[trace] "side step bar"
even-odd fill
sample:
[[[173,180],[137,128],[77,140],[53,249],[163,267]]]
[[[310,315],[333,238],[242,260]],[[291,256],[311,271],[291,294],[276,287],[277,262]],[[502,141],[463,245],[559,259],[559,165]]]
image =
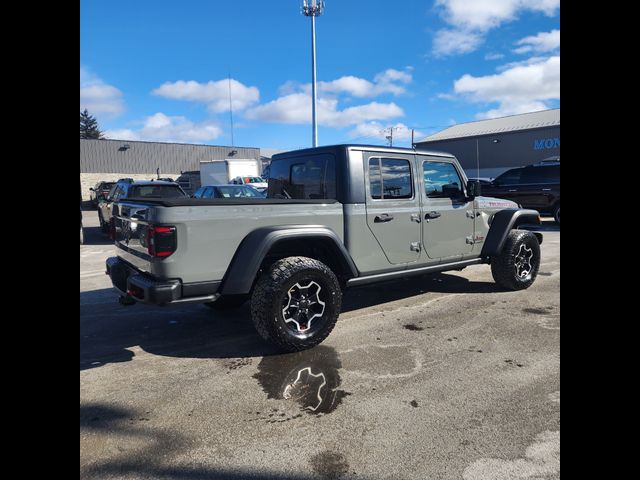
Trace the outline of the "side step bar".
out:
[[[347,287],[356,286],[387,280],[391,280],[404,277],[438,272],[442,271],[453,270],[476,264],[486,263],[485,258],[474,258],[472,259],[449,263],[423,267],[413,269],[396,271],[360,277],[353,278],[347,281]]]

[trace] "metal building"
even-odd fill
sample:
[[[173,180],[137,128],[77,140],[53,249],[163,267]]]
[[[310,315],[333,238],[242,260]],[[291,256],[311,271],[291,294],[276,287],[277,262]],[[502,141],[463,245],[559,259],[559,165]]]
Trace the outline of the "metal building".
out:
[[[449,152],[456,156],[469,177],[494,177],[510,168],[533,164],[545,159],[560,155],[560,108],[473,122],[458,124],[415,142],[416,148]]]
[[[130,177],[137,180],[155,178],[158,168],[162,177],[176,178],[184,171],[199,171],[200,161],[243,159],[261,159],[260,149],[251,147],[238,147],[152,142],[104,139],[97,140],[89,139],[80,139],[80,169],[81,195],[84,200],[89,199],[89,188],[94,186],[98,181],[115,181],[123,177]]]

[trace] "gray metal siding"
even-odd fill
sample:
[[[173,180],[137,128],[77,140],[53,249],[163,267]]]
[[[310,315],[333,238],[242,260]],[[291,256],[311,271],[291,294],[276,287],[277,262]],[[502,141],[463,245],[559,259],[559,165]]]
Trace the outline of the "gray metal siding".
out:
[[[199,170],[200,161],[206,160],[243,159],[260,159],[260,148],[228,147],[201,145],[130,141],[120,140],[94,140],[80,139],[80,173],[129,173],[133,174],[154,173],[159,166],[161,173],[177,173],[181,171]],[[232,156],[228,155],[233,150],[238,152]],[[128,149],[121,149],[125,145],[130,145]]]
[[[559,141],[560,137],[560,126],[536,129],[487,135],[417,143],[416,147],[448,152],[456,157],[467,172],[475,170],[477,165],[476,154],[476,138],[478,140],[480,168],[508,168],[533,164],[551,156],[560,155]],[[557,143],[551,140],[547,145],[556,145],[549,148],[543,147],[536,150],[535,146],[540,146],[539,140],[558,139]],[[499,140],[498,144],[493,142]]]

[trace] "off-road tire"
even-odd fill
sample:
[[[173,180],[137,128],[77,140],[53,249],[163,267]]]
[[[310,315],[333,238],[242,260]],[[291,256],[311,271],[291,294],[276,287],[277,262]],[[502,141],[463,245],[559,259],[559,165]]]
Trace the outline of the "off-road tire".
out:
[[[293,352],[311,348],[321,343],[330,333],[334,327],[341,309],[342,293],[338,279],[328,266],[318,260],[306,257],[288,257],[277,261],[258,278],[251,296],[251,314],[254,325],[261,337],[274,344],[282,351]],[[311,283],[312,281],[321,287],[322,297],[324,304],[323,313],[314,326],[313,321],[309,321],[308,332],[298,331],[285,321],[283,314],[283,304],[289,297],[288,293],[296,285]]]
[[[553,216],[555,221],[559,226],[560,224],[560,203],[558,203],[555,207],[553,212]]]
[[[540,262],[540,247],[537,237],[531,232],[524,230],[512,230],[508,235],[501,253],[498,256],[491,259],[491,272],[496,283],[506,289],[511,290],[520,290],[525,289],[532,285],[538,273]],[[527,275],[520,277],[518,273],[517,256],[523,251],[528,252],[529,250],[533,253],[529,261],[531,268]]]
[[[219,311],[223,311],[240,308],[248,299],[245,297],[240,297],[230,296],[228,297],[222,297],[213,302],[204,303],[204,305],[214,310]]]

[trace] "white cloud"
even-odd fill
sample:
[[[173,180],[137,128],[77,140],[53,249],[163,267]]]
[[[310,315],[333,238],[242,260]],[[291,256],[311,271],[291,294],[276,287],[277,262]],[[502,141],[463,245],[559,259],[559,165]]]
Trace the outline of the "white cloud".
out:
[[[407,93],[405,86],[412,81],[412,67],[408,66],[402,70],[388,69],[375,75],[372,81],[351,75],[341,77],[335,80],[318,82],[317,115],[319,125],[334,127],[343,127],[369,121],[389,119],[405,115],[403,111],[396,103],[382,103],[376,102],[339,109],[338,99],[370,98],[385,94],[401,95]],[[294,81],[288,81],[279,88],[280,97],[267,103],[250,108],[246,111],[245,116],[250,119],[279,123],[296,124],[307,124],[311,122],[311,83],[302,84]]]
[[[343,110],[338,110],[338,100],[329,98],[317,98],[317,109],[318,123],[325,126],[336,127],[342,127],[359,123],[365,121],[377,119],[388,119],[404,115],[403,110],[394,103],[384,103],[372,102],[367,104],[347,108]],[[304,93],[293,93],[248,110],[245,114],[246,118],[276,123],[299,124],[307,124],[311,122],[311,96]]]
[[[532,52],[540,53],[552,51],[560,47],[560,29],[555,29],[549,32],[541,32],[534,36],[528,36],[516,42],[516,45],[521,45],[521,47],[514,49],[512,52],[522,54]]]
[[[181,80],[174,82],[167,82],[152,91],[152,94],[170,99],[192,101],[207,104],[210,111],[217,113],[224,112],[229,110],[229,88],[231,91],[232,105],[234,110],[242,110],[259,101],[259,91],[257,87],[249,87],[234,79],[223,79],[225,80],[211,81],[205,83],[201,83],[194,81],[185,81]]]
[[[341,77],[332,81],[319,81],[317,84],[317,90],[319,94],[344,94],[359,98],[374,97],[387,93],[393,94],[395,96],[407,93],[405,86],[412,81],[411,67],[406,67],[404,71],[393,69],[388,69],[375,75],[373,81],[350,75]],[[295,93],[300,93],[311,94],[311,83],[302,84],[292,81],[288,81],[279,88],[279,94],[283,96],[289,95]]]
[[[393,128],[393,142],[411,142],[411,128],[402,123],[397,123],[393,125],[384,126],[380,123],[375,121],[358,124],[353,130],[347,132],[347,136],[352,139],[359,139],[363,140],[370,139],[374,139],[383,141],[387,141],[386,136],[390,135],[390,128]],[[414,133],[414,140],[417,140],[426,136],[423,132],[416,130]]]
[[[493,0],[489,1],[467,0],[436,0],[435,6],[443,19],[450,27],[436,32],[433,44],[433,54],[440,57],[449,55],[472,52],[482,43],[484,35],[490,30],[495,28],[506,22],[516,19],[519,13],[527,11],[542,13],[548,16],[554,16],[559,8],[560,0]]]
[[[504,58],[504,54],[498,53],[486,53],[484,59],[488,61],[496,60]]]
[[[499,107],[480,114],[477,118],[491,118],[546,109],[550,100],[560,100],[560,56],[552,56],[526,65],[516,65],[497,74],[478,77],[466,74],[454,82],[454,90],[456,94],[472,102],[487,103],[498,103]]]
[[[458,30],[440,29],[435,35],[433,42],[433,52],[435,56],[440,57],[451,55],[468,53],[476,50],[482,41],[482,37],[479,33],[470,31]]]
[[[185,143],[199,143],[214,140],[222,134],[222,130],[213,122],[207,121],[199,123],[195,123],[181,116],[168,116],[160,112],[145,118],[142,128],[138,130],[126,129],[119,129],[109,130],[104,133],[107,138],[126,140],[140,140]]]
[[[87,68],[80,66],[80,110],[87,109],[90,114],[99,114],[103,113],[111,117],[116,117],[124,111],[125,107],[121,91],[115,87],[106,83]]]

